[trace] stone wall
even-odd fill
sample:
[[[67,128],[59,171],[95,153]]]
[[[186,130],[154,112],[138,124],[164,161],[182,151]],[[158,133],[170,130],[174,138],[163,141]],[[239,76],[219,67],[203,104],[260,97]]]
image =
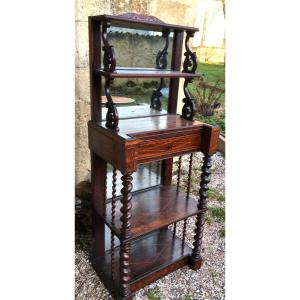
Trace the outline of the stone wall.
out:
[[[90,168],[90,157],[87,138],[87,122],[90,118],[89,93],[88,47],[88,16],[93,15],[108,14],[115,15],[123,13],[130,12],[153,15],[167,23],[180,24],[190,26],[195,25],[198,0],[96,0],[77,0],[76,5],[76,14],[75,18],[76,24],[76,42],[75,65],[76,69],[75,74],[76,88],[75,92],[76,146],[75,152],[76,166],[76,172],[75,179],[76,183],[84,179]],[[156,51],[161,48],[161,42],[156,41],[156,36],[148,40],[140,37],[133,37],[131,41],[133,44],[129,45],[128,41],[123,41],[123,43],[127,43],[130,54],[123,53],[123,59],[127,62],[128,57],[131,56],[131,64],[141,62],[142,51],[137,53],[136,57],[130,55],[132,54],[134,43],[139,44],[140,49],[147,49],[147,57],[144,63],[150,66],[155,60]],[[120,43],[115,36],[116,40],[116,45]],[[140,44],[141,39],[144,41]]]
[[[165,44],[165,39],[158,35],[149,35],[126,33],[114,32],[110,32],[108,35],[110,44],[114,45],[116,53],[117,61],[117,66],[122,66],[129,67],[133,66],[138,67],[155,67],[155,62],[156,56],[159,50],[163,48]],[[168,67],[170,67],[170,60],[172,45],[172,39],[170,39],[168,61]]]

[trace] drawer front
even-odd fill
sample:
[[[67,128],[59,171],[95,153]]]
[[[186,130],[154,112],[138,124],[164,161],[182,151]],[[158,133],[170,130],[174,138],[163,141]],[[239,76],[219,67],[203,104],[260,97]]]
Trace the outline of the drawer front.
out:
[[[144,140],[138,144],[138,149],[137,154],[139,162],[145,162],[149,161],[162,159],[194,151],[200,150],[200,134],[191,134],[189,135],[176,137],[162,138],[155,138]]]

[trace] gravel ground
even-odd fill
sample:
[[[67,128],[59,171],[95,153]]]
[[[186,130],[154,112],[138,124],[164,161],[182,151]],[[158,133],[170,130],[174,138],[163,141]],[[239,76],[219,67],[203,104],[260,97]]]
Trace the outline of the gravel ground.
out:
[[[133,300],[152,299],[175,299],[215,300],[225,299],[225,266],[224,262],[225,250],[225,246],[224,231],[224,222],[213,218],[205,224],[203,243],[203,255],[205,259],[202,268],[197,271],[193,271],[187,267],[183,268],[171,273],[159,280],[137,292]],[[112,299],[92,268],[88,259],[88,253],[76,247],[75,260],[75,300],[89,300]],[[208,202],[209,208],[225,208],[225,203],[224,199],[225,187],[224,177],[225,173],[225,162],[221,154],[217,153],[212,158],[212,175],[210,185],[212,193]],[[203,157],[202,153],[196,153],[194,157],[192,185],[192,191],[196,196],[199,188],[199,179],[201,162]],[[195,217],[188,218],[186,241],[189,246],[192,247]],[[182,164],[182,177],[184,182],[188,171],[188,157],[184,157]],[[181,236],[183,222],[180,222],[177,227],[177,235]],[[174,173],[174,181],[177,180]]]

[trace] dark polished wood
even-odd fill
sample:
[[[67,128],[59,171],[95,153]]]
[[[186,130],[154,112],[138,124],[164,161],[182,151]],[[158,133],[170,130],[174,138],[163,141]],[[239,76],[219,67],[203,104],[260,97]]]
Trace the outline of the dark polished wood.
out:
[[[197,57],[195,52],[192,52],[192,50],[190,46],[189,41],[191,37],[195,37],[193,32],[187,32],[185,42],[185,46],[186,50],[184,54],[185,58],[183,64],[183,72],[188,73],[194,74],[196,72],[198,61],[197,62]],[[195,117],[196,105],[195,107],[194,99],[192,98],[190,93],[187,87],[188,84],[192,82],[192,78],[187,78],[186,76],[184,84],[184,90],[185,98],[183,99],[184,105],[182,109],[182,118],[193,121]]]
[[[95,74],[102,75],[113,78],[193,78],[202,77],[200,74],[184,72],[176,71],[170,69],[166,69],[144,68],[125,68],[117,67],[113,72],[109,72],[104,70],[104,69],[95,68],[94,71]]]
[[[172,53],[171,69],[175,71],[180,71],[181,67],[181,56],[183,44],[183,32],[179,31],[175,31],[174,34],[173,46]],[[177,104],[179,85],[179,78],[171,78],[170,81],[169,91],[168,106],[168,112],[172,114],[176,114],[177,112]]]
[[[183,99],[184,105],[182,109],[182,112],[181,117],[188,120],[193,121],[195,120],[195,116],[196,108],[194,101],[194,99],[192,98],[187,86],[188,84],[192,82],[192,80],[190,79],[185,79],[184,86],[184,90],[185,98]]]
[[[91,121],[98,122],[102,120],[101,111],[101,77],[93,72],[93,68],[101,68],[101,40],[100,36],[101,36],[100,24],[92,20],[92,16],[88,18],[89,32],[89,59],[90,81],[90,88],[91,110]]]
[[[186,52],[184,53],[185,59],[183,65],[183,72],[191,73],[195,73],[197,66],[198,63],[196,53],[192,51],[192,50],[189,44],[189,41],[191,37],[194,37],[194,33],[192,32],[188,32],[186,35],[185,44]]]
[[[201,151],[205,153],[214,153],[217,149],[217,139],[220,129],[197,121],[191,121],[183,119],[178,115],[165,115],[152,117],[140,118],[138,122],[133,122],[129,119],[119,121],[120,132],[116,132],[112,130],[108,130],[103,122],[98,125],[89,121],[89,145],[92,150],[111,164],[123,172],[135,172],[138,164],[156,161],[196,151]]]
[[[92,197],[92,204],[94,211],[101,212],[102,215],[105,215],[104,209],[106,201],[106,162],[101,158],[95,154],[96,153],[91,152],[91,175]],[[94,243],[92,251],[92,256],[103,256],[105,247],[105,226],[103,222],[100,222],[99,217],[98,219],[95,213],[93,215],[93,225]]]
[[[118,131],[119,130],[118,125],[119,121],[119,117],[117,108],[112,99],[110,92],[110,86],[113,82],[113,78],[105,78],[105,93],[107,100],[106,104],[105,105],[107,109],[106,120],[105,126],[108,128]]]
[[[103,58],[103,62],[104,70],[108,72],[112,72],[115,70],[116,66],[116,60],[114,48],[113,46],[109,44],[107,34],[107,29],[111,26],[111,22],[109,21],[105,22],[103,22],[102,27],[102,33],[103,49],[104,53]]]
[[[186,199],[186,193],[177,191],[176,187],[172,186],[161,186],[137,193],[133,195],[130,207],[132,204],[130,223],[131,235],[124,236],[122,232],[122,223],[121,218],[122,214],[120,210],[123,204],[119,201],[116,202],[116,212],[114,226],[112,226],[111,215],[107,215],[106,222],[110,227],[114,229],[115,234],[121,239],[135,239],[151,232],[165,227],[175,222],[185,219],[190,216],[196,215],[199,211],[196,200],[192,198]],[[111,210],[111,203],[107,203],[107,209]],[[97,212],[101,215],[101,211]]]
[[[164,86],[164,80],[165,79],[161,78],[159,87],[155,90],[154,91],[151,97],[151,103],[150,107],[156,110],[160,111],[162,109],[162,105],[161,101],[162,93],[161,91]]]
[[[219,132],[219,128],[194,120],[195,107],[187,86],[193,78],[202,76],[195,73],[197,66],[197,58],[189,44],[190,39],[198,29],[190,27],[167,24],[155,17],[129,13],[117,16],[104,15],[89,17],[89,50],[90,72],[91,120],[88,124],[89,144],[91,152],[91,180],[93,200],[94,246],[91,257],[94,268],[114,299],[127,300],[132,299],[134,292],[138,290],[180,267],[188,265],[194,270],[202,265],[201,249],[204,219],[209,178],[210,156],[216,152]],[[155,63],[156,68],[126,68],[118,67],[114,48],[109,43],[107,36],[110,25],[145,30],[161,31],[166,41],[165,47],[158,53]],[[160,86],[154,93],[149,106],[130,106],[117,108],[110,93],[110,88],[114,78],[160,78]],[[177,188],[172,186],[172,173],[173,157],[190,153],[187,193],[179,192],[179,181]],[[205,155],[200,184],[200,196],[198,202],[190,196],[190,188],[193,152],[202,151]],[[187,217],[197,215],[193,249],[185,245],[185,234],[187,227]],[[139,184],[132,185],[133,179],[145,174],[139,166],[144,163],[149,163],[149,175],[155,167],[156,180],[147,178],[149,185],[145,188],[144,184],[145,178],[140,177]],[[165,83],[164,78],[169,78],[168,112],[161,110],[161,91]],[[182,116],[177,114],[177,103],[179,83],[179,78],[185,78]],[[168,38],[173,31],[173,42],[171,68],[167,69]],[[176,223],[184,219],[183,237],[179,239],[176,235]],[[101,84],[105,82],[104,90],[107,101],[105,109],[101,104]],[[185,45],[185,58],[182,66],[183,35],[186,34]],[[117,178],[121,179],[123,188],[118,190]],[[169,224],[174,224],[174,233],[168,230]],[[108,185],[110,195],[106,195]],[[152,162],[162,162],[156,165]],[[108,177],[111,182],[107,183]]]
[[[175,30],[174,35],[172,53],[171,69],[179,71],[181,67],[181,56],[183,44],[183,32]],[[171,78],[169,86],[168,109],[169,114],[177,114],[177,104],[179,84],[179,78]],[[170,185],[172,181],[173,162],[173,158],[163,159],[162,168],[162,180],[163,184],[167,184]]]
[[[116,196],[117,176],[117,172],[116,168],[113,168],[112,183],[112,189],[111,208],[111,221],[113,227],[115,225],[116,205]],[[111,272],[112,278],[114,281],[115,277],[115,236],[113,231],[111,231]]]
[[[182,244],[179,238],[173,238],[172,232],[168,230],[164,230],[155,232],[145,237],[132,242],[130,255],[131,277],[129,283],[131,292],[134,292],[169,273],[187,264],[192,250],[186,244],[182,250]],[[112,292],[112,290],[119,291],[119,286],[117,283],[120,277],[116,277],[115,283],[111,281],[110,255],[110,251],[106,251],[105,257],[98,257],[93,260],[92,263],[97,272]],[[116,255],[115,265],[116,275],[120,274],[119,269],[119,257]]]
[[[211,163],[211,156],[208,155],[204,157],[204,162],[202,168],[200,187],[199,195],[198,208],[200,212],[197,216],[195,233],[193,245],[193,251],[190,260],[190,267],[195,270],[199,268],[202,264],[201,248],[202,244],[203,232],[205,220],[205,213],[207,209],[207,199],[208,185],[210,181],[210,177],[211,171],[210,173]]]
[[[163,36],[166,40],[166,43],[163,49],[158,52],[156,59],[156,68],[159,69],[165,69],[167,66],[167,58],[169,42],[169,36],[170,32],[169,31],[165,31],[163,32]]]
[[[121,179],[122,181],[123,187],[121,191],[122,196],[121,197],[121,203],[122,205],[120,209],[121,216],[116,213],[116,227],[119,219],[121,223],[120,231],[122,238],[120,248],[120,281],[121,295],[124,297],[129,297],[131,293],[130,291],[129,284],[131,274],[130,265],[130,259],[129,255],[130,249],[130,244],[129,239],[131,236],[131,222],[132,214],[131,216],[132,202],[131,204],[132,196],[131,192],[132,188],[132,177],[130,173],[124,174]]]
[[[150,117],[140,118],[135,122],[129,119],[125,119],[121,120],[119,124],[120,130],[118,133],[115,133],[116,136],[121,135],[140,137],[149,135],[154,135],[162,133],[168,133],[181,132],[183,135],[185,130],[193,129],[198,128],[202,128],[206,126],[211,127],[211,126],[199,121],[191,121],[180,118],[180,116],[175,114],[167,114],[169,115],[156,116]],[[100,122],[98,127],[102,127],[105,128],[105,124],[102,122]]]
[[[104,15],[92,16],[93,20],[98,21],[106,22],[110,21],[112,26],[127,28],[156,31],[161,31],[168,30],[172,31],[177,30],[183,31],[196,32],[200,30],[197,28],[186,26],[168,24],[164,22],[153,16],[144,15],[132,13],[127,13],[120,15],[115,16],[109,15]]]

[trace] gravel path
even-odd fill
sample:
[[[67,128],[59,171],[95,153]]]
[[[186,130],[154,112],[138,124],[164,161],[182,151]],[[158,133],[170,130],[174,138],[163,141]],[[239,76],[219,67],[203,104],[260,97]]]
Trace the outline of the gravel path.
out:
[[[159,280],[137,292],[133,300],[152,299],[189,300],[193,299],[198,300],[221,300],[225,299],[225,270],[224,257],[225,255],[224,222],[213,215],[206,221],[203,242],[203,255],[205,259],[204,263],[201,269],[197,271],[193,271],[187,267],[183,268],[171,273]],[[112,299],[92,268],[89,261],[87,252],[76,247],[75,260],[75,300],[89,300]],[[212,157],[212,175],[210,185],[212,193],[208,202],[209,208],[221,208],[224,212],[225,204],[224,198],[225,188],[224,176],[225,170],[225,165],[224,158],[218,153]],[[194,154],[194,166],[197,167],[193,169],[192,190],[196,196],[199,187],[200,163],[203,157],[201,153]],[[188,218],[186,241],[189,246],[192,247],[195,217]],[[182,176],[183,180],[187,174],[188,162],[188,157],[184,157],[182,167]],[[182,221],[177,227],[177,235],[180,236],[182,231]]]

